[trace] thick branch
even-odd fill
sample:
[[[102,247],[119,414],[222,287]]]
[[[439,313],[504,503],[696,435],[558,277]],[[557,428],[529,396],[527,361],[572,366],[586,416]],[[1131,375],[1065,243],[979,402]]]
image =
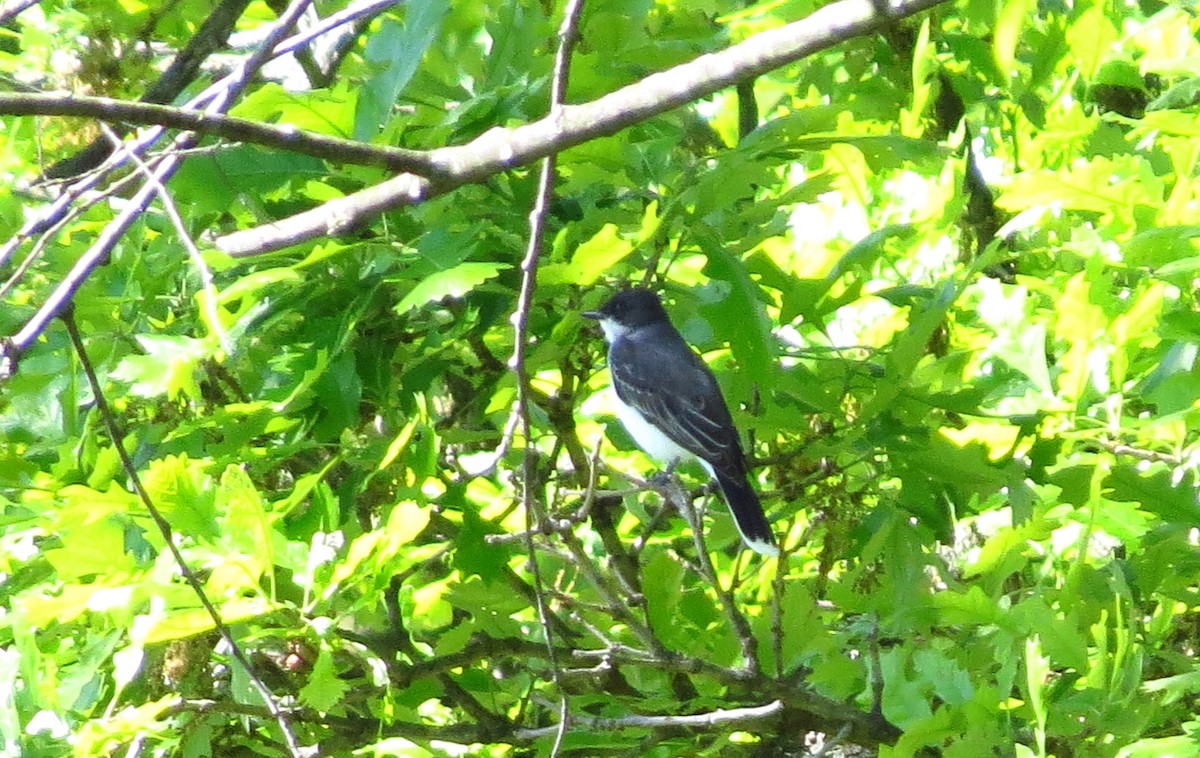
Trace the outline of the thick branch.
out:
[[[435,180],[406,173],[385,182],[286,219],[217,238],[216,247],[233,256],[252,256],[316,238],[342,233],[379,214],[406,205],[416,204],[465,184],[477,182],[502,171],[522,166],[597,137],[612,135],[626,127],[714,93],[737,82],[760,75],[901,18],[932,8],[947,0],[892,0],[888,6],[878,0],[840,0],[797,22],[759,34],[742,43],[651,76],[587,104],[560,107],[540,121],[510,129],[492,129],[469,144],[433,150],[430,156],[441,177]]]

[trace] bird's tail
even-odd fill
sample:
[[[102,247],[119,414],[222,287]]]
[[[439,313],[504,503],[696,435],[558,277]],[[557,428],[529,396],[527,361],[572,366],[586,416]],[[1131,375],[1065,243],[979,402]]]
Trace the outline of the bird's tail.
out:
[[[718,471],[712,471],[729,507],[735,523],[745,543],[751,550],[767,556],[777,556],[779,552],[772,532],[764,514],[759,498],[744,474],[728,475]]]

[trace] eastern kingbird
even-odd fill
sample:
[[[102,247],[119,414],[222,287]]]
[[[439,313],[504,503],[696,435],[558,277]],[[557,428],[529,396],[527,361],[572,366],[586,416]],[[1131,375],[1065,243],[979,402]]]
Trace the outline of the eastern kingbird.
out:
[[[599,322],[609,346],[608,363],[617,399],[617,416],[638,445],[648,454],[671,465],[695,457],[719,485],[743,540],[752,550],[765,555],[779,554],[756,492],[751,485],[739,435],[713,373],[673,326],[657,294],[645,289],[631,289],[616,294],[598,310],[581,314]]]

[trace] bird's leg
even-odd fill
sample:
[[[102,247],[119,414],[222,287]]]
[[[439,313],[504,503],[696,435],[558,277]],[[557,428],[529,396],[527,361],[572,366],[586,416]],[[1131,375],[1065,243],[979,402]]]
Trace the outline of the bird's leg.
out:
[[[667,467],[661,471],[657,472],[650,477],[650,482],[657,487],[662,488],[669,486],[672,477],[679,461],[677,458],[669,461]]]
[[[691,507],[691,501],[679,478],[674,472],[679,462],[679,458],[668,460],[666,468],[648,476],[648,483],[663,499],[662,505],[653,516],[647,534],[658,528],[672,510],[679,513],[692,525],[692,520],[686,510]]]

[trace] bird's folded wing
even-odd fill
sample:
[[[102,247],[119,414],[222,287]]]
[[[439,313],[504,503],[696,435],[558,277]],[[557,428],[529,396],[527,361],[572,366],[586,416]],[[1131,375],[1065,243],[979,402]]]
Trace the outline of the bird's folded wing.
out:
[[[610,362],[614,385],[621,400],[639,411],[646,419],[679,445],[703,460],[716,464],[740,460],[741,455],[737,432],[714,377],[703,361],[684,344],[684,351],[654,349],[651,342],[622,340],[615,347]]]

